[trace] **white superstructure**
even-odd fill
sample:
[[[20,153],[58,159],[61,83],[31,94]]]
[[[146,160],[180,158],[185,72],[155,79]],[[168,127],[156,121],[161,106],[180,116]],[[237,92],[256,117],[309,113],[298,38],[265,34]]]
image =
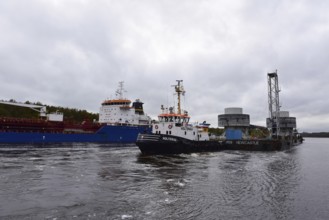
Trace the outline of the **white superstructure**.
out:
[[[152,133],[157,134],[162,134],[176,136],[184,138],[191,140],[201,141],[205,140],[209,140],[208,129],[210,124],[206,124],[205,122],[201,124],[193,125],[189,124],[190,117],[187,111],[183,111],[180,106],[180,95],[185,93],[183,86],[181,84],[182,80],[177,80],[178,84],[174,86],[178,97],[178,102],[177,113],[173,107],[167,108],[166,109],[161,105],[162,113],[158,117],[158,121],[152,125]]]
[[[119,124],[142,125],[146,125],[150,124],[151,120],[149,116],[145,115],[143,109],[143,103],[138,99],[131,105],[131,101],[125,98],[123,93],[125,92],[123,85],[124,82],[119,82],[119,88],[116,92],[116,99],[108,99],[103,102],[99,112],[99,122],[109,124]]]

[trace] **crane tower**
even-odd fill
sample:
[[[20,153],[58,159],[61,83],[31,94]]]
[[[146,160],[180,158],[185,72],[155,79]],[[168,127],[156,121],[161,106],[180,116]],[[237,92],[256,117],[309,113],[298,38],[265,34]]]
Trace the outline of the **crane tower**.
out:
[[[280,131],[279,118],[280,107],[279,98],[279,94],[280,90],[279,88],[277,71],[276,71],[272,73],[268,73],[268,95],[269,115],[269,121],[268,126],[271,131],[271,135],[279,135]]]
[[[279,100],[279,95],[280,89],[279,91],[278,76],[277,71],[273,72],[275,73],[268,73],[268,94],[269,114],[269,118],[267,118],[267,127],[270,131],[271,136],[282,137],[280,138],[290,136],[293,134],[294,130],[296,127],[296,118],[294,117],[290,117],[288,111],[281,111],[280,107],[281,108]]]

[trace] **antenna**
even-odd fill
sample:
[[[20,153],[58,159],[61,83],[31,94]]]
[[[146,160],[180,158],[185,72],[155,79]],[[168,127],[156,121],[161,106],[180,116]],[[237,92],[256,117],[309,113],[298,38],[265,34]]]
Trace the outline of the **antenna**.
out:
[[[119,83],[119,87],[116,91],[116,97],[117,95],[119,99],[124,99],[123,95],[125,94],[123,93],[128,91],[124,90],[124,81],[120,81]]]

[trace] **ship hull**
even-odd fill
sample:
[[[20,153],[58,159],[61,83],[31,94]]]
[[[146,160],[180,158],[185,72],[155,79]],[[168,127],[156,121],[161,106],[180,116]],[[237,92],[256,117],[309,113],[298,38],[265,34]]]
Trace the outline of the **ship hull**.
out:
[[[301,143],[302,142],[292,142],[281,140],[233,140],[217,141],[213,140],[207,141],[194,141],[175,136],[164,135],[158,134],[139,134],[137,138],[136,144],[139,148],[142,154],[150,155],[163,154],[174,154],[189,153],[208,152],[212,152],[226,150],[234,150],[257,151],[275,151],[286,150],[292,147]]]
[[[105,125],[101,127],[101,128],[94,132],[68,133],[61,132],[57,133],[49,132],[24,132],[2,131],[0,133],[0,144],[42,144],[65,143],[102,143],[125,144],[134,144],[136,140],[139,133],[147,133],[151,131],[150,127],[148,126],[109,125]]]
[[[213,152],[222,150],[222,143],[217,141],[194,141],[182,138],[175,136],[156,134],[139,134],[137,140],[136,144],[139,148],[142,154],[154,155],[155,154],[177,154],[186,153],[207,152]]]

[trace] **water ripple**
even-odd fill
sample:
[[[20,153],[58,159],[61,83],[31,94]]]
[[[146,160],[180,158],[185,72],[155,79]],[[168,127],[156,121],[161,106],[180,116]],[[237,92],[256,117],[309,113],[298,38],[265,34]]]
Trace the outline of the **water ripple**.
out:
[[[283,152],[254,152],[228,151],[213,153],[200,153],[169,156],[142,156],[137,147],[126,148],[118,147],[106,148],[96,145],[76,146],[28,149],[0,149],[0,198],[7,198],[0,201],[0,219],[7,219],[154,219],[301,219],[305,216],[320,219],[329,215],[326,204],[329,204],[329,187],[325,168],[328,164],[322,155],[329,155],[322,147],[322,153],[318,154],[303,145],[295,150]]]

